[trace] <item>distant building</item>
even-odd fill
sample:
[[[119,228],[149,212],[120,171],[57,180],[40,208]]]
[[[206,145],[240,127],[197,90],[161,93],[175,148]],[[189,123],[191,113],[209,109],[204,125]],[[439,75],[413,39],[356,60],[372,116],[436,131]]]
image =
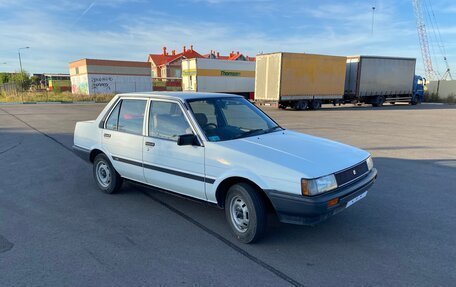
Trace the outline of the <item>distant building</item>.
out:
[[[190,45],[190,49],[186,49],[186,46],[183,46],[182,52],[178,53],[174,50],[168,53],[167,48],[163,46],[163,52],[160,54],[149,54],[148,60],[151,64],[151,72],[153,80],[153,91],[178,91],[182,90],[182,69],[181,65],[182,59],[199,58],[203,58],[203,56],[197,52],[193,50],[193,45]]]
[[[235,61],[255,61],[255,57],[252,57],[246,56],[242,54],[238,51],[236,53],[233,51],[227,56],[220,55],[220,53],[215,51],[210,50],[212,51],[208,54],[204,55],[205,58],[212,59],[226,60]]]
[[[67,91],[71,91],[71,86],[70,75],[68,74],[41,74],[43,75],[40,82],[43,87],[48,91],[61,92]]]
[[[177,54],[176,50],[172,50],[170,54],[167,50],[167,47],[163,47],[163,50],[161,54],[149,54],[148,60],[151,64],[151,72],[153,80],[153,91],[178,91],[182,90],[182,68],[181,64],[183,59],[204,58],[237,61],[255,61],[255,57],[249,57],[237,52],[232,51],[228,56],[223,56],[218,52],[212,51],[208,54],[202,55],[194,50],[192,44],[188,50],[184,45],[181,52]]]
[[[69,67],[71,80],[71,93],[80,94],[115,93],[152,91],[150,63],[146,62],[127,61],[88,59],[83,59],[69,63]]]
[[[196,52],[191,44],[189,50],[184,45],[182,51],[178,53],[174,50],[168,52],[164,46],[161,54],[149,54],[146,62],[108,60],[90,59],[83,59],[69,63],[71,86],[72,93],[79,94],[112,93],[128,92],[151,91],[182,91],[182,59],[205,58],[235,61],[255,61],[255,57],[249,57],[237,52],[232,51],[228,56],[223,56],[218,52],[212,51],[208,54],[204,55]],[[53,91],[58,87],[65,85],[59,85],[57,78],[51,81],[53,86],[48,88]]]

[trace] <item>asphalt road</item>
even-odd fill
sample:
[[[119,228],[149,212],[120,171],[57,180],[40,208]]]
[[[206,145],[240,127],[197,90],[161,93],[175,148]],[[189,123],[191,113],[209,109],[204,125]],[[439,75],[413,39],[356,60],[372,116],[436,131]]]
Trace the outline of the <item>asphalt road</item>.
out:
[[[104,106],[99,104],[73,105],[0,105],[0,286],[294,286],[454,286],[456,279],[456,106],[441,105],[401,106],[386,106],[375,110],[367,107],[347,108],[328,108],[313,112],[281,111],[271,108],[264,108],[274,119],[287,128],[340,141],[366,149],[372,153],[379,173],[378,180],[365,199],[316,227],[308,227],[280,224],[274,217],[270,218],[267,236],[256,245],[239,244],[231,235],[222,210],[132,184],[126,184],[120,194],[107,195],[98,191],[92,178],[91,166],[71,153],[72,135],[75,121],[93,119]]]

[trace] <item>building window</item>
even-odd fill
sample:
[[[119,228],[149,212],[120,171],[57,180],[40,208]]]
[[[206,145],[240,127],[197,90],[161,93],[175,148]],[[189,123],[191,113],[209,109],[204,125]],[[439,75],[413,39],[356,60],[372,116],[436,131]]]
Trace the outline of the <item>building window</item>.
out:
[[[75,73],[78,74],[79,74],[79,67],[76,67],[75,69]]]

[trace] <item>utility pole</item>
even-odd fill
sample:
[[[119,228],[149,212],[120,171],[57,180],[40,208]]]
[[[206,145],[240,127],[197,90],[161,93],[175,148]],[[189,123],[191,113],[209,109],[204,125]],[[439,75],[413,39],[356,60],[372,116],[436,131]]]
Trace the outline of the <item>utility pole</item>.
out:
[[[31,48],[27,46],[27,47],[18,48],[18,54],[20,67],[21,79],[21,87],[23,90],[23,72],[21,59],[21,55],[20,50],[24,49],[28,49]]]
[[[18,48],[18,52],[19,60],[21,74],[23,72],[21,58],[20,50],[24,49],[28,49],[31,48],[27,46],[27,47]]]
[[[372,36],[374,32],[374,23],[375,9],[376,9],[375,6],[372,6],[372,21],[371,32]]]

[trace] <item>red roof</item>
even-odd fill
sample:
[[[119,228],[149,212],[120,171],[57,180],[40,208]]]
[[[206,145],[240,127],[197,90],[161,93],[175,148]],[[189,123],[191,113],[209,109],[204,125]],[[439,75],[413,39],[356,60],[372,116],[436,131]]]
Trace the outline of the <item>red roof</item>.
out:
[[[170,59],[172,59],[176,57],[172,55],[154,54],[149,54],[149,58],[148,60],[149,62],[153,62],[156,66],[160,66],[160,65],[168,63]]]
[[[172,55],[166,54],[168,55],[160,54],[149,54],[149,57],[148,62],[152,61],[156,66],[159,66],[170,63],[182,57],[189,58],[203,58],[205,57],[191,49],[184,51],[178,54]]]
[[[251,61],[255,61],[255,57],[244,56],[244,55],[239,53],[238,51],[237,53],[231,52],[229,55],[225,56],[221,55],[217,52],[216,54],[215,52],[213,53],[204,55],[205,58],[209,58],[213,57],[215,59],[223,60],[227,60],[234,61],[239,59],[240,58],[242,59],[240,60]],[[241,58],[242,57],[244,58]]]

